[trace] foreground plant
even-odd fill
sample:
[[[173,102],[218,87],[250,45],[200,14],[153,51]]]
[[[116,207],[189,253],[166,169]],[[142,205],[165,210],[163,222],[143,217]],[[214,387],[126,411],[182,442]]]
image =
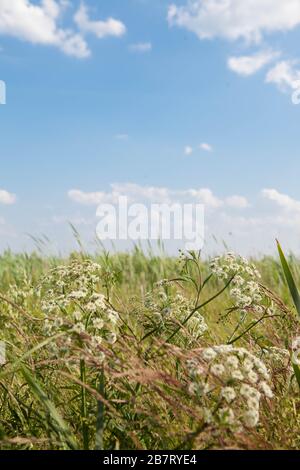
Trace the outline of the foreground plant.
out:
[[[202,261],[199,253],[182,254],[179,260],[152,258],[147,259],[138,252],[130,256],[103,254],[97,259],[74,253],[69,260],[43,261],[35,258],[14,263],[10,257],[0,260],[0,306],[1,340],[5,342],[7,352],[5,365],[0,366],[0,407],[1,411],[0,448],[49,449],[185,449],[220,448],[234,445],[240,448],[294,448],[300,445],[297,429],[299,424],[299,393],[295,391],[292,364],[298,362],[298,332],[290,309],[268,288],[263,285],[257,267],[241,257],[230,254],[217,258],[210,264]],[[2,265],[7,266],[1,276]],[[286,341],[287,331],[291,340]]]
[[[187,364],[191,378],[189,389],[201,402],[203,407],[204,421],[207,425],[215,425],[228,428],[233,432],[242,432],[243,428],[255,428],[259,423],[260,400],[273,398],[271,378],[267,368],[262,361],[244,348],[237,348],[230,345],[220,345],[201,350],[195,359],[189,360]]]

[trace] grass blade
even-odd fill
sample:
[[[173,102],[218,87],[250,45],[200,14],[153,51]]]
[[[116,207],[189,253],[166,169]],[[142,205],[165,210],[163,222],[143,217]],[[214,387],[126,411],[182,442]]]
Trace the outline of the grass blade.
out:
[[[293,367],[295,375],[299,388],[300,388],[300,370],[299,366],[293,363]]]
[[[282,266],[287,283],[293,300],[294,304],[299,315],[300,317],[300,298],[299,293],[297,288],[291,271],[288,263],[281,247],[280,243],[277,240],[277,246]]]
[[[56,432],[67,445],[70,449],[75,450],[79,448],[69,428],[57,410],[55,406],[44,391],[42,387],[38,381],[33,376],[26,367],[22,366],[20,370],[22,374],[33,393],[36,397],[41,403],[49,414],[53,422],[53,428]]]

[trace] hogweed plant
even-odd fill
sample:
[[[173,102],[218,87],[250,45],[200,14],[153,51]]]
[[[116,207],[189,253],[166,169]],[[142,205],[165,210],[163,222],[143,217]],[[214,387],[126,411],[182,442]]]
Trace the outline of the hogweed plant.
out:
[[[255,263],[230,253],[207,262],[196,252],[181,253],[179,259],[146,255],[137,248],[132,254],[110,255],[104,252],[93,257],[83,253],[73,253],[69,259],[46,259],[35,254],[28,256],[5,254],[0,258],[0,340],[5,346],[5,358],[0,365],[0,448],[7,449],[197,449],[237,447],[241,449],[262,448],[299,448],[299,367],[300,346],[298,320],[288,299],[285,283],[276,260],[266,259]],[[300,301],[296,287],[300,275],[294,280],[285,260],[284,268],[294,303],[300,313]]]

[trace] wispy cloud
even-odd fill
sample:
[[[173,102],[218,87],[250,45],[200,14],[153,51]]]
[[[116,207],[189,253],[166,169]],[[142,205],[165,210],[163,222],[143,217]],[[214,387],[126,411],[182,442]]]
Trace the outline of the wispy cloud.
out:
[[[64,28],[59,26],[62,14],[65,8],[65,3],[52,0],[44,0],[38,5],[27,0],[0,0],[0,34],[5,35],[12,36],[30,43],[57,47],[66,54],[80,58],[84,58],[90,56],[90,50],[83,36],[69,28]]]
[[[229,58],[227,63],[229,68],[236,73],[243,76],[248,76],[252,75],[256,73],[265,66],[271,62],[279,56],[279,52],[267,51],[261,51],[255,54],[247,56],[231,57]]]
[[[96,21],[90,19],[88,14],[88,10],[85,4],[82,2],[79,8],[74,17],[75,22],[79,28],[83,33],[89,33],[93,34],[100,39],[109,36],[113,36],[118,37],[123,36],[126,32],[126,26],[120,21],[113,18],[108,18],[107,20],[103,21],[100,20]]]
[[[299,212],[300,214],[300,201],[294,199],[289,196],[289,195],[281,193],[275,189],[263,189],[262,192],[263,197],[272,201],[278,206],[285,210],[295,212]]]
[[[184,28],[193,32],[201,39],[208,39],[219,37],[231,40],[243,39],[249,42],[259,43],[265,35],[274,32],[290,31],[300,24],[300,2],[297,0],[235,0],[217,1],[187,0],[186,6],[178,6],[174,4],[169,7],[168,14],[168,21],[171,26],[175,25]]]
[[[68,195],[69,199],[77,203],[85,205],[98,205],[102,203],[112,203],[116,201],[116,197],[113,193],[97,192],[85,192],[81,190],[75,189],[73,189],[68,191]]]
[[[0,34],[10,36],[35,44],[46,46],[52,46],[57,48],[67,55],[82,59],[89,57],[92,53],[84,36],[87,33],[95,34],[99,39],[108,36],[122,36],[126,31],[125,25],[120,21],[113,18],[109,18],[104,21],[93,21],[89,19],[87,8],[82,2],[74,17],[75,25],[79,28],[80,32],[75,31],[71,26],[64,26],[63,16],[70,3],[65,0],[43,0],[39,3],[28,0],[0,0]]]
[[[170,26],[175,26],[184,28],[196,34],[200,40],[219,38],[231,41],[243,41],[244,46],[248,47],[262,43],[272,33],[290,32],[300,25],[300,0],[294,0],[225,0],[216,1],[190,0],[185,0],[185,4],[179,6],[174,4],[169,7],[167,18]],[[245,77],[253,75],[264,67],[277,59],[282,54],[267,48],[255,53],[251,52],[240,56],[231,56],[227,61],[228,68],[238,74]],[[300,88],[300,68],[297,61],[287,59],[277,63],[266,73],[265,83],[274,83],[282,91],[292,91]]]
[[[187,145],[184,149],[184,154],[187,156],[191,155],[193,152],[193,148],[191,146]]]
[[[243,209],[250,207],[250,205],[248,201],[245,197],[236,195],[234,195],[225,199],[225,204],[232,208]]]
[[[111,185],[111,190],[106,192],[85,192],[81,190],[69,190],[68,197],[75,202],[85,205],[97,205],[103,203],[115,203],[120,196],[127,196],[130,202],[144,202],[161,203],[188,202],[201,203],[210,209],[216,209],[222,207],[244,208],[249,207],[249,203],[245,197],[237,195],[233,195],[223,200],[214,194],[212,190],[208,188],[192,188],[181,190],[174,190],[166,187],[144,186],[132,183],[115,183]]]
[[[3,189],[0,189],[0,204],[7,205],[11,205],[15,203],[16,201],[16,195],[9,192]]]
[[[281,61],[274,66],[271,70],[269,70],[266,76],[266,83],[272,83],[276,85],[281,91],[285,91],[289,92],[296,89],[300,87],[300,70],[299,61]]]
[[[213,147],[210,144],[206,143],[201,143],[199,147],[200,149],[205,151],[207,152],[211,152],[213,151]]]

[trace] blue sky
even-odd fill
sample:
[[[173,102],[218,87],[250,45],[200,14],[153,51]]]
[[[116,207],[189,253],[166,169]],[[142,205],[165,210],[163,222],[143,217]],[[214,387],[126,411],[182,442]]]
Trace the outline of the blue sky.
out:
[[[199,201],[207,206],[207,239],[213,234],[220,240],[224,239],[235,249],[248,253],[272,252],[275,237],[279,236],[288,248],[299,251],[300,245],[299,133],[300,107],[292,103],[291,95],[299,86],[300,0],[293,0],[279,1],[197,0],[192,3],[185,0],[116,0],[54,1],[0,0],[0,77],[7,85],[7,104],[0,106],[0,249],[10,246],[17,250],[31,247],[27,233],[37,236],[47,234],[59,249],[66,250],[73,245],[67,221],[74,222],[86,240],[93,238],[97,203],[111,198],[112,193],[134,195],[135,200],[149,199],[149,187],[154,203],[160,187],[178,201],[184,191],[195,190]]]

